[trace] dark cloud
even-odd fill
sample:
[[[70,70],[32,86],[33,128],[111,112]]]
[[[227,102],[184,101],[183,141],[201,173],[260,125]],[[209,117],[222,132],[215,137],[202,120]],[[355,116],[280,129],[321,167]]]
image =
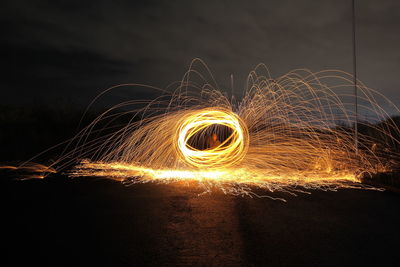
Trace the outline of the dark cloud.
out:
[[[43,101],[50,101],[46,96],[65,95],[87,101],[99,91],[111,85],[126,82],[145,83],[162,87],[181,78],[191,60],[196,57],[203,59],[210,67],[222,88],[230,88],[230,73],[235,77],[235,89],[238,93],[243,87],[248,72],[258,63],[264,62],[276,77],[295,68],[308,68],[315,71],[330,68],[340,69],[351,72],[352,49],[351,36],[351,0],[299,1],[152,1],[13,1],[1,10],[2,24],[6,29],[2,50],[6,58],[3,64],[8,77],[18,77],[19,82],[2,82],[3,98],[12,103],[36,95]],[[359,70],[360,78],[368,85],[381,91],[400,105],[397,89],[400,66],[400,37],[397,33],[400,22],[397,12],[400,6],[396,0],[375,1],[357,1],[357,30]],[[34,86],[27,90],[26,84],[49,84],[49,86]],[[49,95],[50,88],[59,88]]]
[[[8,103],[25,104],[31,102],[40,103],[41,99],[49,102],[56,99],[67,98],[71,101],[80,104],[86,104],[78,100],[80,97],[93,98],[93,92],[88,95],[85,91],[90,88],[95,89],[97,85],[102,87],[114,85],[110,83],[119,83],[118,78],[123,80],[123,75],[131,72],[132,66],[127,62],[110,59],[102,55],[89,51],[81,50],[78,48],[74,48],[59,50],[52,47],[38,45],[32,46],[12,45],[0,45],[0,54],[2,61],[3,71],[2,69],[3,78],[0,83],[3,88],[1,92],[3,103]],[[72,100],[76,97],[77,101]]]

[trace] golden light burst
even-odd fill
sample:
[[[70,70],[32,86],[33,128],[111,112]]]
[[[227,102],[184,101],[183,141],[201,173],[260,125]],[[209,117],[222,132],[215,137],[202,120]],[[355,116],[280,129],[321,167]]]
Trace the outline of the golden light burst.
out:
[[[177,87],[171,91],[162,89],[163,95],[149,102],[144,107],[136,108],[144,102],[134,100],[121,103],[103,113],[73,138],[68,145],[65,153],[51,166],[60,169],[80,161],[68,174],[73,177],[82,176],[102,177],[129,183],[152,182],[194,181],[209,190],[214,187],[230,193],[249,193],[252,186],[273,190],[297,191],[301,188],[312,188],[335,189],[339,187],[362,187],[359,179],[362,175],[391,170],[399,161],[398,151],[392,148],[399,147],[399,130],[397,125],[378,101],[400,113],[398,109],[382,95],[358,82],[358,107],[360,120],[359,127],[367,129],[359,132],[357,148],[354,141],[354,126],[355,120],[352,75],[338,71],[326,71],[315,73],[304,70],[294,71],[276,79],[258,73],[269,73],[261,64],[248,76],[247,87],[240,102],[219,90],[212,77],[208,80],[198,71],[191,67]],[[130,116],[129,121],[120,128],[105,127],[122,116]]]
[[[172,138],[176,141],[174,144],[181,159],[182,160],[192,166],[200,168],[227,168],[241,161],[245,156],[248,149],[249,141],[249,136],[247,127],[240,117],[231,111],[214,108],[207,108],[190,112],[181,117],[183,118],[177,122],[177,132]],[[190,139],[194,138],[206,140],[207,136],[207,130],[213,126],[226,126],[232,131],[226,139],[212,147],[205,149],[198,149],[189,144]],[[212,134],[208,134],[208,138],[212,138]]]

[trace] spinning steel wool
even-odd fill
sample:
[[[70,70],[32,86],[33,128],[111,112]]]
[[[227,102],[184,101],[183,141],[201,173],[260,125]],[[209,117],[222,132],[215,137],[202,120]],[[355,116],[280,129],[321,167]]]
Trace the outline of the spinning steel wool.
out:
[[[358,82],[360,114],[368,115],[357,125],[368,130],[358,134],[358,146],[354,141],[354,100],[349,92],[353,87],[352,76],[343,72],[329,71],[314,73],[304,70],[293,71],[277,79],[259,75],[264,66],[260,65],[249,75],[247,88],[240,102],[230,98],[191,67],[175,91],[162,90],[163,95],[146,103],[146,107],[136,108],[142,101],[129,101],[121,103],[105,112],[73,138],[65,149],[65,153],[51,167],[62,169],[71,164],[76,166],[68,172],[70,176],[96,176],[119,180],[125,183],[152,182],[194,181],[208,189],[216,187],[230,193],[241,194],[250,192],[249,185],[274,190],[297,191],[298,187],[332,189],[339,187],[362,187],[358,179],[362,175],[390,170],[398,163],[398,153],[393,149],[399,146],[399,128],[377,101],[385,101],[386,106],[398,112],[397,108],[380,94]],[[113,128],[110,124],[122,116],[129,116],[130,120],[124,126]]]

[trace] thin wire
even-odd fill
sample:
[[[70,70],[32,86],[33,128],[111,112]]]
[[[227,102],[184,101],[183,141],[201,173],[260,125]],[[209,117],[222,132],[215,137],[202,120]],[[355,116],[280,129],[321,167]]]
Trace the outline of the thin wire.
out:
[[[356,154],[358,154],[358,99],[357,78],[357,69],[356,48],[356,25],[355,4],[355,0],[352,0],[352,25],[353,55],[353,72],[354,86],[355,116],[355,124],[354,135],[354,139]]]

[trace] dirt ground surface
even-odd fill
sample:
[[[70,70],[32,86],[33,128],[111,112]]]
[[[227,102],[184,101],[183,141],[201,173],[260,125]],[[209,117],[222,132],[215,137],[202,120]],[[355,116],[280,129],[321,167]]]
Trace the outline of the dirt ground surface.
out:
[[[265,198],[255,198],[226,195],[221,192],[200,195],[201,189],[180,185],[139,184],[128,187],[116,182],[84,178],[73,179],[57,176],[45,180],[11,181],[4,179],[1,183],[2,250],[4,254],[0,260],[0,266],[205,266],[394,266],[400,262],[400,195],[388,192],[343,189],[336,192],[314,191],[296,196],[282,193],[269,194],[275,197],[284,197],[288,202],[275,201]]]

